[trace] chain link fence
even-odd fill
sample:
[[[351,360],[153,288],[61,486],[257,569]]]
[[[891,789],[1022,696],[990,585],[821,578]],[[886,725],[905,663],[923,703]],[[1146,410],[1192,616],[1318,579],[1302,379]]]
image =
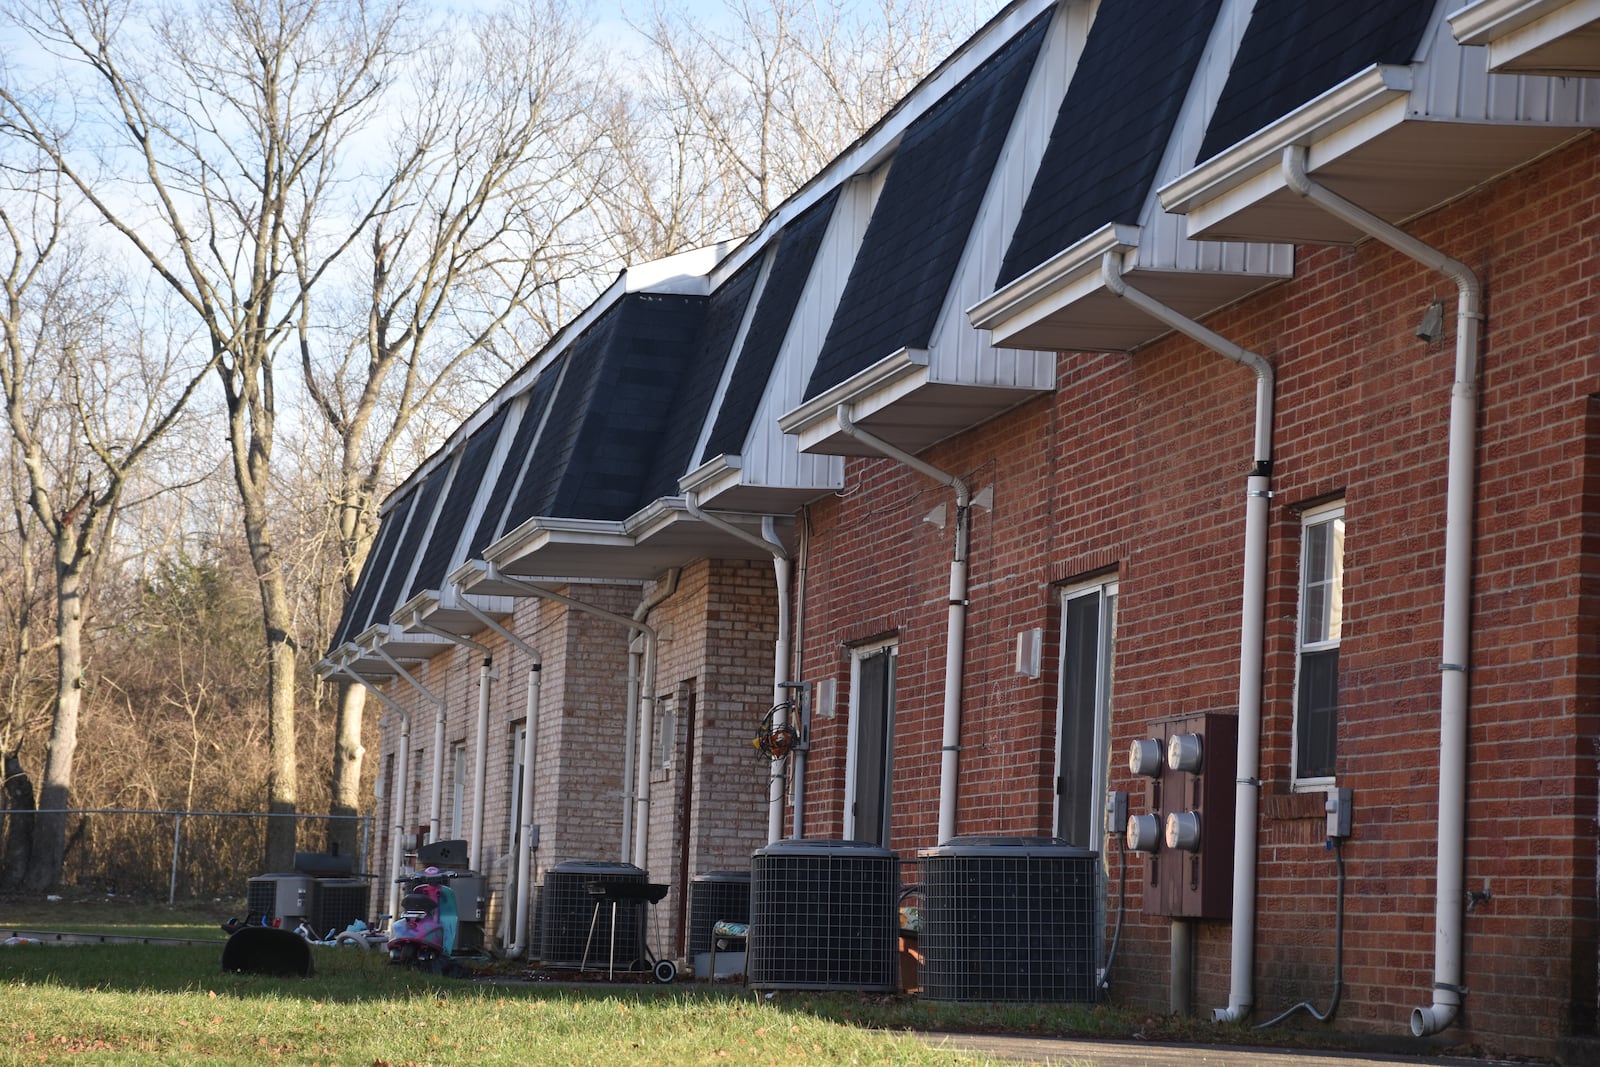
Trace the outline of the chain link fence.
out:
[[[358,823],[356,871],[366,872],[372,826],[370,815],[292,814],[121,808],[111,809],[0,810],[0,823],[9,835],[12,820],[42,814],[64,814],[68,817],[67,846],[61,879],[62,885],[156,898],[164,895],[170,904],[182,899],[243,896],[249,879],[265,872],[262,868],[268,819],[293,817],[300,826],[299,838],[318,825],[337,820]]]

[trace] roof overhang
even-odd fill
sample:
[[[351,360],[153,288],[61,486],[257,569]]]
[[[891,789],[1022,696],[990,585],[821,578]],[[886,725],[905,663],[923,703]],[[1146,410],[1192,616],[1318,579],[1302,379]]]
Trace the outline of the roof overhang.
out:
[[[514,601],[507,597],[471,596],[460,592],[452,585],[447,585],[443,590],[424,590],[391,614],[391,620],[409,633],[418,634],[442,632],[467,639],[487,628],[479,615],[467,609],[468,604],[482,614],[498,622],[510,617],[513,613]]]
[[[690,515],[681,497],[659,498],[622,522],[534,517],[489,547],[483,557],[505,574],[516,577],[560,575],[575,578],[640,581],[654,579],[665,571],[702,559],[769,559],[771,554]],[[720,515],[760,538],[761,515]],[[783,524],[792,541],[792,519]]]
[[[974,327],[991,331],[994,345],[1015,348],[1090,351],[1131,351],[1171,331],[1107,289],[1100,265],[1108,253],[1124,258],[1123,276],[1139,289],[1192,318],[1198,318],[1291,275],[1287,274],[1231,273],[1175,269],[1140,269],[1137,260],[1141,231],[1139,226],[1111,224],[1079,241],[967,311]]]
[[[353,674],[367,684],[381,686],[398,677],[392,666],[382,659],[354,642],[348,642],[329,652],[313,669],[317,676],[326,680],[342,680]]]
[[[714,506],[720,510],[730,510],[757,514],[790,515],[808,503],[843,488],[842,477],[808,485],[763,485],[748,481],[742,456],[724,454],[713,458],[680,479],[679,488],[685,494],[693,492],[702,507]]]
[[[456,647],[448,639],[428,633],[412,633],[394,623],[380,623],[369,627],[353,640],[359,648],[364,662],[369,657],[381,663],[385,662],[378,652],[379,646],[390,657],[397,661],[422,662]]]
[[[1363,235],[1289,190],[1282,166],[1283,151],[1292,144],[1307,147],[1307,169],[1320,184],[1391,223],[1401,224],[1553,149],[1583,131],[1575,127],[1446,121],[1412,116],[1412,71],[1407,67],[1376,64],[1158,190],[1165,210],[1187,215],[1188,237],[1324,244],[1353,244]]]
[[[802,453],[851,456],[879,456],[878,452],[844,432],[836,415],[840,405],[849,405],[852,423],[912,454],[977,425],[1048,390],[1036,388],[934,381],[930,375],[928,350],[903,348],[889,355],[858,374],[812,398],[779,418],[780,430],[795,437]]]
[[[479,558],[468,561],[449,575],[449,580],[464,592],[469,592],[475,596],[488,596],[512,598],[526,598],[532,595],[526,587],[530,584],[551,588],[617,583],[585,578],[572,578],[549,575],[527,575],[509,579],[503,578],[497,566]]]
[[[1488,69],[1495,72],[1587,77],[1600,76],[1600,0],[1479,0],[1448,16],[1451,30],[1459,44],[1487,47]]]

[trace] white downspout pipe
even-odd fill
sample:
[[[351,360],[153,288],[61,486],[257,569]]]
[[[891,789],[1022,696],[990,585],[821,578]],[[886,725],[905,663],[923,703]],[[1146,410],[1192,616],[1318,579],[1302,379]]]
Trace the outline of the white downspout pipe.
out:
[[[338,669],[373,694],[383,703],[398,714],[400,721],[391,798],[390,860],[385,914],[392,919],[399,915],[399,886],[403,853],[402,839],[404,835],[404,799],[407,782],[407,771],[409,760],[410,716],[407,708],[343,664]]]
[[[1238,683],[1238,725],[1229,1000],[1227,1007],[1213,1010],[1214,1020],[1228,1022],[1245,1019],[1253,1005],[1254,916],[1257,872],[1260,732],[1261,728],[1267,552],[1275,375],[1268,361],[1127,284],[1121,273],[1121,253],[1111,252],[1102,256],[1102,274],[1106,289],[1165,324],[1256,374],[1254,464],[1247,480]]]
[[[762,537],[757,536],[700,507],[696,492],[688,491],[684,498],[686,510],[697,519],[772,554],[777,590],[777,635],[774,649],[773,704],[780,707],[787,700],[792,643],[790,596],[792,561],[786,548],[777,537],[772,515],[763,516]],[[768,823],[768,844],[781,839],[784,795],[784,760],[773,760],[769,782]],[[796,752],[794,827],[794,838],[802,837],[803,814],[804,762],[805,756],[803,744]]]
[[[1323,210],[1404,255],[1452,279],[1458,288],[1456,352],[1449,414],[1442,638],[1441,642],[1438,834],[1436,870],[1434,974],[1431,1005],[1414,1009],[1410,1027],[1416,1037],[1437,1034],[1455,1021],[1464,991],[1462,941],[1464,886],[1467,750],[1471,624],[1472,530],[1474,503],[1477,379],[1482,311],[1482,285],[1473,270],[1312,181],[1306,171],[1306,149],[1292,145],[1284,151],[1282,168],[1288,187]]]
[[[502,951],[506,958],[518,958],[528,948],[531,893],[535,783],[535,763],[542,680],[542,654],[463,597],[459,600],[467,612],[526,654],[530,660],[528,669],[523,752],[523,774],[519,808],[521,815],[513,877],[514,892],[509,885],[504,898],[509,902],[515,896],[515,930],[510,932]]]
[[[472,813],[468,839],[468,867],[474,871],[482,871],[482,842],[486,788],[487,754],[487,736],[490,713],[490,691],[494,675],[491,650],[480,643],[418,619],[414,625],[422,630],[442,637],[478,653],[482,658],[479,675],[473,778],[473,794]]]
[[[639,722],[638,757],[632,863],[641,869],[648,870],[649,814],[651,799],[651,761],[648,754],[653,738],[656,678],[659,654],[659,633],[654,627],[646,625],[645,621],[653,609],[675,593],[681,572],[679,568],[672,568],[665,579],[635,609],[632,621],[642,632],[645,645],[639,695]]]
[[[443,761],[439,749],[443,746],[445,712],[446,702],[423,685],[382,647],[381,642],[374,642],[372,650],[417,691],[435,705],[435,714],[433,776],[431,787],[429,841],[437,840],[438,824],[442,809],[442,794],[441,785]]]
[[[835,413],[837,423],[844,434],[938,482],[952,487],[956,491],[955,545],[950,571],[941,760],[938,842],[942,844],[955,836],[957,807],[958,765],[964,670],[964,631],[968,602],[968,553],[971,501],[970,489],[964,481],[873,435],[854,424],[850,404],[839,404]]]
[[[625,863],[630,861],[634,834],[634,815],[638,726],[641,686],[641,663],[643,656],[642,642],[638,633],[630,630],[628,643],[624,719],[622,790],[623,807],[622,816],[622,830],[619,846],[618,860]]]
[[[676,592],[681,568],[670,568],[658,582],[657,589],[640,603],[632,618],[565,595],[533,582],[502,573],[498,566],[491,563],[488,568],[488,577],[528,595],[561,603],[571,608],[615,622],[646,638],[643,678],[645,684],[653,687],[657,649],[656,630],[642,620],[657,606]],[[647,856],[647,821],[649,802],[649,770],[647,761],[642,761],[639,776],[643,781],[634,805],[637,809],[633,852],[635,865],[644,868],[643,858]],[[640,693],[641,726],[653,726],[653,691]],[[649,745],[650,738],[646,733],[640,740],[640,745]]]

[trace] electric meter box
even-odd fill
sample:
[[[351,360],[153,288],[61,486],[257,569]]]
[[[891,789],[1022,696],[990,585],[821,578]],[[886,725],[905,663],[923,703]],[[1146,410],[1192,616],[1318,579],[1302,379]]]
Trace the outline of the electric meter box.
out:
[[[1236,714],[1201,713],[1152,722],[1149,737],[1159,742],[1162,755],[1158,772],[1149,778],[1147,810],[1158,816],[1158,848],[1146,856],[1145,913],[1176,918],[1226,918],[1231,916],[1238,728]]]

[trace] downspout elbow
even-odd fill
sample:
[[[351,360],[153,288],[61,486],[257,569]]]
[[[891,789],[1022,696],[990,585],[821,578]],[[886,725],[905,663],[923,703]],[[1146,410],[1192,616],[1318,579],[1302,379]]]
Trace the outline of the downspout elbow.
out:
[[[1411,1018],[1411,1030],[1414,1036],[1425,1037],[1438,1034],[1454,1023],[1459,1010],[1459,998],[1453,1002],[1446,1002],[1443,998],[1447,995],[1452,997],[1456,994],[1441,990],[1436,992],[1434,1003],[1427,1007],[1414,1008]]]

